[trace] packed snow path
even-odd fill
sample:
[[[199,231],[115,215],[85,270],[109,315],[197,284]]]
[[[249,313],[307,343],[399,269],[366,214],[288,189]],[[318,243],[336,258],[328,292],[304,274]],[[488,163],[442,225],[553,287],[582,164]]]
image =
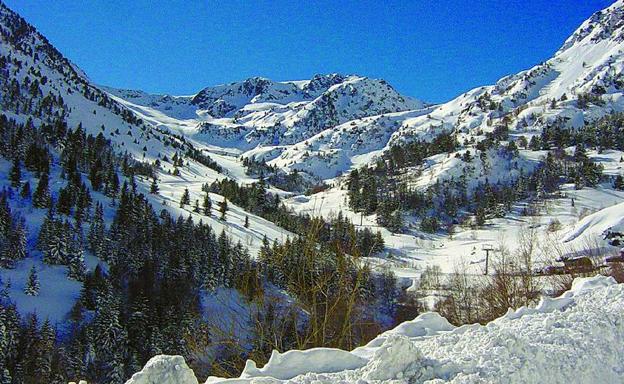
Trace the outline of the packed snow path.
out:
[[[365,346],[350,352],[321,348],[305,351],[291,351],[281,354],[275,352],[265,367],[259,369],[249,360],[240,379],[209,378],[206,383],[265,383],[436,383],[619,383],[624,382],[624,365],[621,360],[624,350],[624,284],[618,284],[611,278],[599,276],[591,278],[576,279],[571,290],[555,299],[544,298],[536,308],[520,308],[484,326],[471,325],[455,328],[436,313],[426,313],[381,335]],[[152,359],[140,373],[135,374],[126,384],[156,383],[163,384],[177,384],[198,383],[181,357],[157,356]]]

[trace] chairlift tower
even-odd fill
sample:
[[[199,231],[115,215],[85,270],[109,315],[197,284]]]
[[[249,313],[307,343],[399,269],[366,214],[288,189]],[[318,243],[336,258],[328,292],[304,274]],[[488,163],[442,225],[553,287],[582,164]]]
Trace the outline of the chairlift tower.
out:
[[[482,246],[482,250],[485,251],[486,255],[485,266],[485,270],[484,275],[488,275],[489,259],[490,252],[492,252],[494,251],[494,247],[490,244],[485,244]]]

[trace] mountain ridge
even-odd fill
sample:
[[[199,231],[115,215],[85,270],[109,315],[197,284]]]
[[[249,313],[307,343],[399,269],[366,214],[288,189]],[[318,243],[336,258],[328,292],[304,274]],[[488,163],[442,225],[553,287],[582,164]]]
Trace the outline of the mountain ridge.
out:
[[[494,84],[474,88],[446,102],[434,105],[421,102],[417,105],[401,104],[402,95],[393,95],[391,85],[385,94],[392,99],[391,105],[370,109],[367,100],[378,103],[385,99],[384,95],[349,101],[349,92],[331,93],[329,87],[349,83],[348,79],[365,82],[352,87],[353,81],[342,87],[364,93],[368,87],[379,91],[387,83],[353,75],[317,75],[310,80],[277,82],[259,77],[214,87],[207,87],[192,97],[191,104],[197,106],[199,117],[186,113],[185,118],[196,118],[198,141],[239,149],[245,156],[254,156],[273,165],[286,169],[306,172],[321,179],[329,179],[362,165],[362,161],[350,158],[377,160],[379,153],[415,140],[429,140],[445,132],[453,132],[460,142],[482,139],[500,125],[507,126],[512,136],[526,135],[529,139],[548,125],[562,124],[569,128],[576,128],[589,121],[595,120],[610,112],[624,110],[624,101],[622,97],[624,57],[621,50],[623,14],[621,0],[597,12],[575,30],[550,59],[527,70],[505,76]],[[381,127],[372,122],[386,119],[382,115],[405,112],[421,109],[421,113],[406,113],[403,117],[393,118],[390,126]],[[360,127],[357,139],[351,141],[352,130],[342,137],[342,124]],[[296,92],[299,86],[303,90],[316,81],[324,85],[313,87],[317,93]],[[359,142],[376,144],[362,148]],[[316,103],[308,101],[317,95]],[[319,97],[321,88],[326,93]],[[348,112],[342,113],[345,104]],[[367,112],[358,112],[360,107]]]

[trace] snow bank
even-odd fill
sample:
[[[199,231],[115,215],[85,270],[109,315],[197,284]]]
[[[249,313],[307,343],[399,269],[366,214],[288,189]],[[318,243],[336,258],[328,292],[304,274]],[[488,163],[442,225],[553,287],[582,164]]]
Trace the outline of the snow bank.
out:
[[[573,281],[572,288],[557,298],[542,297],[536,308],[522,307],[516,310],[509,308],[507,313],[502,317],[493,321],[511,320],[520,318],[525,315],[539,313],[546,313],[558,310],[562,310],[566,307],[574,302],[573,298],[576,294],[593,289],[617,284],[613,277],[596,276],[587,278],[577,278]]]
[[[562,240],[564,242],[570,242],[578,238],[592,236],[601,237],[605,232],[610,230],[619,231],[624,230],[624,203],[620,203],[591,214],[579,221],[574,227],[574,228],[565,235]]]
[[[303,351],[295,350],[286,352],[282,354],[274,350],[267,364],[263,368],[258,369],[254,361],[248,360],[240,378],[267,377],[271,377],[285,380],[290,379],[296,376],[310,372],[329,372],[329,373],[355,369],[365,366],[368,361],[364,359],[344,350],[328,348],[315,348]]]
[[[179,356],[158,355],[149,360],[143,369],[139,372],[133,375],[131,379],[125,384],[199,384],[192,370],[187,365],[183,357]]]
[[[455,327],[446,320],[445,318],[434,312],[418,315],[414,320],[403,322],[393,329],[385,332],[371,341],[367,345],[355,349],[351,352],[359,357],[370,358],[377,348],[383,345],[387,339],[393,338],[397,336],[415,337],[432,336],[442,332],[453,330]]]
[[[486,325],[469,325],[456,328],[436,313],[426,313],[381,335],[366,345],[351,352],[322,348],[305,351],[290,351],[283,354],[275,352],[265,367],[259,369],[250,360],[239,379],[210,378],[207,383],[238,383],[242,384],[265,383],[405,383],[543,383],[624,383],[624,369],[619,358],[624,352],[624,286],[610,277],[598,276],[590,278],[575,279],[571,290],[554,299],[543,299],[536,308],[520,308]],[[141,373],[135,375],[128,384],[149,383],[169,383],[184,384],[197,382],[180,357],[161,356],[151,360]]]

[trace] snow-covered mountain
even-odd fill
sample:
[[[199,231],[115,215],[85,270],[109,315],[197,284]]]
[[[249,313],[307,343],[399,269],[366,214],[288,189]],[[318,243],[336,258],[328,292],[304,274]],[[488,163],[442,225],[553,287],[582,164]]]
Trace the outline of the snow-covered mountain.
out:
[[[253,96],[248,104],[237,109],[230,121],[203,122],[200,131],[207,136],[218,135],[229,141],[239,142],[246,147],[262,144],[277,145],[283,144],[287,145],[299,143],[326,128],[331,128],[341,123],[366,116],[408,110],[420,107],[423,103],[402,96],[384,81],[355,76],[334,75],[318,76],[307,82],[297,82],[299,88],[290,82],[291,91],[282,90],[271,82],[261,79],[252,79],[253,87],[245,87],[251,80],[245,81],[242,86],[237,84],[238,94]],[[195,103],[202,93],[193,98]],[[282,86],[286,83],[276,83]]]
[[[120,156],[129,156],[155,170],[154,176],[159,180],[159,194],[149,194],[150,179],[137,175],[137,187],[158,211],[166,209],[176,216],[192,216],[197,223],[201,220],[219,231],[226,231],[231,238],[245,244],[253,254],[257,253],[264,235],[273,240],[280,240],[293,234],[231,203],[229,203],[229,221],[219,220],[216,215],[207,217],[194,211],[191,206],[180,208],[179,201],[185,189],[189,190],[192,201],[203,198],[202,184],[228,178],[243,182],[256,181],[246,175],[243,166],[228,156],[216,154],[208,155],[201,144],[183,136],[180,131],[162,123],[163,113],[156,119],[138,113],[126,106],[127,102],[107,92],[107,88],[94,85],[84,72],[66,58],[42,35],[21,17],[0,2],[0,114],[23,124],[31,120],[36,127],[47,124],[61,124],[65,130],[81,126],[85,134],[96,136],[101,135]],[[39,254],[33,250],[46,209],[34,209],[30,203],[15,198],[9,204],[14,214],[26,217],[25,228],[29,250],[35,255],[17,264],[14,269],[0,269],[0,280],[14,282],[8,292],[20,311],[27,313],[36,310],[39,315],[62,327],[66,317],[80,291],[80,283],[65,279],[66,270],[65,266],[50,266],[43,263]],[[140,99],[143,104],[160,105],[169,113],[172,105],[194,114],[195,107],[188,107],[191,98],[148,95],[140,92],[117,91],[128,99]],[[55,201],[66,182],[61,172],[60,147],[52,150],[50,177],[50,192]],[[36,297],[29,297],[22,292],[32,266],[39,271],[42,288],[46,293]],[[108,225],[117,205],[102,195],[93,191],[95,201],[103,202]],[[0,170],[4,176],[0,181],[0,189],[12,188],[7,176],[11,165],[10,158],[0,160]],[[38,174],[22,171],[22,181],[37,186]],[[92,270],[101,260],[87,254],[87,267]],[[223,201],[222,195],[210,194],[214,202]],[[248,219],[251,229],[243,226]]]
[[[336,126],[356,119],[411,110],[419,110],[427,106],[423,102],[401,95],[383,80],[351,75],[330,74],[326,75],[315,75],[311,80],[278,82],[258,77],[225,85],[205,88],[193,96],[179,97],[146,94],[140,91],[119,90],[106,88],[108,92],[128,102],[128,106],[138,112],[150,114],[150,108],[167,116],[169,124],[175,127],[195,125],[195,130],[184,130],[198,141],[208,144],[237,149],[241,151],[256,150],[251,154],[256,155],[260,146],[261,159],[268,160],[288,148],[303,142],[324,131],[333,130]],[[311,173],[318,176],[314,169]],[[355,152],[363,153],[366,149]]]
[[[0,43],[3,60],[2,70],[3,92],[11,92],[11,84],[14,80],[18,82],[24,81],[31,85],[35,97],[60,98],[59,105],[64,104],[59,110],[64,111],[68,125],[74,127],[81,123],[86,131],[96,135],[101,132],[114,143],[120,151],[128,153],[138,158],[154,159],[150,154],[165,150],[163,134],[149,127],[121,104],[113,100],[104,92],[92,84],[85,74],[50,44],[49,41],[19,16],[0,3],[0,28],[2,36]],[[30,117],[35,119],[45,114],[41,111],[29,111],[26,105],[3,105],[3,113],[21,120]]]
[[[544,152],[521,150],[519,157],[511,160],[494,150],[487,151],[484,163],[470,166],[454,157],[470,151],[475,154],[474,144],[503,125],[509,129],[510,140],[539,134],[544,127],[555,124],[571,129],[611,112],[624,110],[624,3],[620,0],[583,23],[552,58],[528,70],[501,79],[496,84],[473,89],[446,103],[433,105],[401,95],[383,80],[351,75],[315,75],[309,80],[279,82],[257,77],[225,85],[204,88],[192,96],[153,95],[140,91],[114,89],[93,85],[85,74],[68,60],[31,26],[3,5],[0,9],[3,60],[2,73],[6,92],[10,91],[11,79],[36,83],[41,94],[59,96],[70,127],[81,124],[89,134],[103,133],[117,149],[147,163],[158,162],[164,200],[176,201],[181,194],[180,182],[189,187],[193,199],[199,195],[202,184],[226,177],[245,183],[252,182],[241,163],[240,157],[253,157],[285,170],[300,170],[320,179],[330,179],[360,166],[372,163],[392,146],[416,140],[430,140],[444,132],[454,132],[461,147],[455,153],[432,156],[421,169],[406,170],[414,186],[424,188],[439,181],[466,175],[474,186],[485,179],[498,181],[533,168]],[[191,155],[177,177],[172,175],[177,166],[162,159],[171,159],[176,153],[188,151],[207,154],[221,167],[221,171],[207,167]],[[24,104],[3,107],[7,115],[24,122],[28,117],[38,118],[36,111],[26,111]],[[617,152],[600,158],[616,174]],[[242,240],[251,235],[237,226],[234,230]],[[340,195],[334,189],[320,197]],[[281,232],[274,228],[269,232],[274,239]],[[298,209],[299,203],[293,200],[291,207]]]
[[[84,72],[66,58],[40,33],[20,16],[0,2],[0,52],[2,56],[0,77],[3,95],[15,94],[15,82],[30,84],[33,90],[32,100],[24,98],[23,104],[8,105],[10,98],[0,96],[1,113],[22,123],[31,118],[38,125],[51,119],[50,116],[64,116],[69,128],[73,129],[80,124],[87,134],[97,135],[101,132],[119,154],[127,154],[139,161],[152,165],[158,163],[157,177],[162,181],[161,194],[155,203],[160,204],[171,198],[173,208],[183,191],[179,185],[187,186],[195,199],[200,193],[202,184],[227,177],[246,182],[254,180],[245,175],[243,167],[226,156],[212,155],[216,164],[221,164],[221,171],[205,165],[205,161],[196,155],[204,150],[203,145],[183,136],[179,119],[168,119],[163,112],[154,118],[143,110],[133,111],[128,105],[150,105],[146,110],[153,112],[159,109],[174,116],[194,113],[195,108],[190,105],[192,97],[177,97],[162,95],[149,95],[141,91],[115,90],[93,84]],[[234,228],[242,241],[248,241],[250,235],[258,240],[262,237],[240,228]],[[29,109],[28,105],[41,101],[53,112]],[[184,160],[180,166],[176,166],[169,160],[174,156],[183,156]],[[268,230],[269,236],[282,237],[282,231]],[[148,180],[138,181],[144,187],[149,188]],[[138,103],[133,104],[121,99],[117,95]],[[181,175],[171,176],[176,167]]]
[[[392,146],[420,139],[429,140],[443,132],[454,132],[459,142],[483,139],[486,134],[501,126],[508,127],[513,138],[523,134],[529,137],[540,133],[543,128],[555,124],[570,128],[576,128],[612,112],[624,110],[624,2],[618,1],[606,9],[597,12],[574,32],[552,58],[527,70],[503,78],[493,85],[479,87],[465,93],[450,101],[417,113],[406,113],[398,115],[387,129],[377,126],[378,118],[367,118],[347,123],[341,127],[357,127],[362,143],[384,143],[373,146],[373,150],[388,149]],[[318,156],[322,158],[334,172],[328,172],[325,168],[323,176],[333,177],[337,171],[345,171],[343,156],[363,155],[362,151],[353,151],[353,145],[346,145],[338,132],[327,132],[321,137],[314,138],[286,151],[275,163],[281,166],[299,164],[294,167],[314,172],[318,167]],[[385,140],[388,131],[392,136]],[[384,138],[376,136],[381,131]],[[367,131],[374,133],[368,136]]]
[[[285,147],[261,147],[248,151],[245,155],[265,158],[271,164],[287,168],[304,170],[327,179],[365,165],[375,165],[381,154],[390,152],[391,147],[422,140],[429,142],[445,133],[458,140],[454,151],[428,156],[421,164],[400,170],[398,178],[409,187],[426,192],[432,187],[442,186],[436,193],[453,190],[456,182],[466,185],[469,194],[482,187],[483,183],[505,183],[532,172],[543,163],[549,149],[559,147],[556,138],[535,146],[526,145],[532,138],[541,139],[545,130],[575,132],[602,117],[624,110],[624,3],[620,0],[589,18],[564,43],[551,59],[519,73],[502,78],[495,84],[475,88],[447,102],[417,110],[361,118],[328,129],[298,144]],[[587,152],[591,161],[603,167],[604,181],[595,188],[576,188],[570,184],[563,187],[560,198],[549,200],[546,211],[533,218],[524,215],[528,201],[520,201],[512,207],[508,215],[489,221],[489,228],[474,229],[466,225],[454,226],[453,238],[433,236],[418,230],[420,219],[414,219],[411,212],[403,212],[407,223],[404,233],[395,235],[382,229],[386,245],[399,260],[395,262],[397,273],[404,276],[421,274],[417,269],[407,273],[405,265],[435,264],[452,273],[460,258],[470,265],[461,267],[482,271],[484,258],[479,249],[481,243],[503,243],[513,250],[518,245],[519,228],[543,228],[544,242],[557,243],[557,250],[550,249],[538,258],[550,264],[558,256],[592,252],[596,254],[618,252],[602,239],[605,226],[601,217],[608,210],[611,223],[619,220],[617,208],[608,208],[622,202],[622,192],[612,188],[612,179],[622,174],[622,150],[597,145]],[[376,214],[366,215],[351,210],[346,203],[345,183],[338,180],[333,188],[309,197],[299,195],[287,202],[296,210],[329,216],[341,211],[353,220],[367,226],[378,226]],[[519,150],[512,155],[504,150],[512,141]],[[550,234],[547,229],[551,221],[562,227]],[[561,149],[569,155],[575,152],[574,146]],[[597,211],[596,216],[579,221],[586,215]],[[493,148],[482,144],[493,141],[497,137]]]
[[[559,122],[565,127],[576,128],[587,122],[612,112],[624,110],[624,39],[624,2],[618,1],[609,7],[596,13],[579,27],[566,41],[552,58],[525,71],[502,78],[496,84],[473,89],[446,103],[440,105],[428,115],[406,120],[392,137],[390,144],[410,140],[443,130],[457,132],[461,142],[463,137],[491,132],[499,125],[508,125],[512,132],[521,133],[538,132],[547,125]]]
[[[347,76],[336,74],[330,75],[317,75],[307,81],[297,81],[275,82],[268,79],[257,77],[247,79],[241,82],[236,82],[225,85],[205,88],[193,97],[192,102],[202,111],[216,118],[234,115],[248,104],[275,103],[284,105],[293,102],[312,101],[330,88],[347,80]]]
[[[513,137],[538,135],[544,127],[555,124],[570,128],[577,128],[608,113],[624,110],[624,55],[622,2],[618,1],[608,8],[593,15],[574,32],[552,58],[527,70],[500,79],[496,84],[475,88],[446,103],[432,106],[399,94],[383,80],[335,74],[314,76],[311,80],[278,82],[262,78],[251,78],[240,82],[205,88],[193,96],[181,97],[147,95],[141,92],[106,89],[111,93],[141,107],[152,108],[181,121],[168,121],[174,125],[196,127],[184,130],[202,143],[235,149],[247,156],[255,156],[282,168],[304,171],[324,179],[330,178],[375,159],[376,155],[394,145],[421,139],[429,140],[443,132],[454,132],[460,142],[478,140],[501,126],[507,127]]]
[[[352,169],[375,162],[379,155],[394,145],[417,140],[430,140],[444,132],[454,132],[461,147],[455,153],[433,156],[419,169],[406,170],[414,187],[425,188],[437,182],[465,175],[473,186],[484,180],[499,181],[532,169],[544,152],[521,150],[518,158],[510,159],[495,151],[487,151],[486,162],[470,165],[457,159],[454,154],[476,153],[474,144],[503,125],[509,128],[510,140],[537,135],[551,123],[573,128],[608,113],[624,109],[624,83],[623,2],[619,0],[605,10],[596,13],[579,27],[552,58],[528,70],[503,78],[493,85],[476,88],[446,103],[432,105],[401,95],[383,80],[351,75],[315,75],[309,80],[279,82],[257,77],[234,83],[204,88],[192,96],[153,95],[140,91],[115,89],[93,85],[83,72],[65,58],[40,34],[20,17],[2,5],[2,52],[11,58],[3,67],[4,79],[37,78],[42,93],[62,96],[70,126],[81,122],[88,133],[103,133],[117,149],[148,163],[161,161],[162,195],[174,203],[181,194],[179,181],[189,186],[193,199],[199,194],[201,184],[226,177],[245,183],[253,181],[240,162],[240,157],[252,157],[287,171],[300,170],[320,179],[331,179]],[[206,167],[192,158],[187,158],[188,164],[180,169],[181,177],[170,176],[176,166],[161,160],[192,148],[208,155],[223,168],[221,172]],[[617,175],[617,152],[609,157],[590,155],[599,159]],[[6,108],[6,114],[24,120],[33,114]],[[244,229],[235,228],[243,240],[249,236]],[[318,198],[337,196],[336,191],[329,191]],[[299,209],[299,203],[293,200],[291,207]]]

